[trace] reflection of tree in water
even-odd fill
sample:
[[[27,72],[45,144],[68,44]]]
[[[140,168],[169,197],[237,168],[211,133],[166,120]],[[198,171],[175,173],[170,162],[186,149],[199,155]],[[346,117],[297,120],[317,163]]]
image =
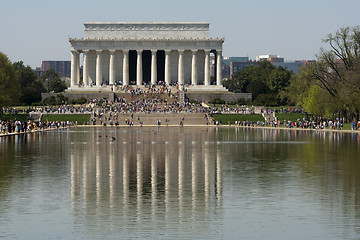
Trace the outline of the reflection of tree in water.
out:
[[[243,129],[223,128],[218,135],[219,139],[231,142],[223,147],[227,153],[231,155],[233,174],[238,175],[243,189],[250,192],[257,188],[262,196],[272,196],[279,200],[285,197],[287,187],[291,181],[297,181],[299,186],[312,197],[313,201],[324,206],[323,209],[328,210],[329,217],[339,217],[344,220],[344,226],[348,225],[352,229],[359,229],[360,224],[351,227],[346,219],[360,219],[360,173],[360,164],[359,160],[360,150],[360,138],[358,134],[333,132],[297,131],[254,129]],[[352,223],[360,221],[348,221]]]
[[[80,128],[60,133],[52,132],[0,139],[0,200],[2,204],[10,194],[9,190],[21,186],[18,190],[37,191],[26,187],[36,187],[46,192],[46,199],[56,203],[65,193],[71,193],[71,210],[73,226],[80,226],[79,231],[88,231],[89,236],[119,230],[138,231],[145,229],[150,220],[157,229],[191,230],[200,237],[214,222],[223,220],[225,203],[222,199],[230,190],[240,194],[236,201],[245,201],[245,207],[251,206],[257,208],[272,206],[281,208],[283,204],[290,204],[294,201],[303,201],[317,211],[321,211],[321,219],[333,219],[346,229],[359,229],[358,223],[360,219],[359,206],[359,155],[360,143],[358,134],[347,134],[343,133],[232,128],[162,128]],[[11,196],[16,195],[13,189]],[[50,204],[46,207],[57,207]],[[39,186],[36,181],[42,181]]]
[[[50,177],[54,179],[60,178],[68,173],[64,167],[67,163],[58,158],[66,151],[66,135],[59,134],[56,132],[39,133],[33,134],[17,135],[6,137],[0,137],[0,196],[6,196],[11,185],[15,183],[23,182],[25,185],[34,178],[39,176]],[[58,144],[57,141],[63,141],[63,144]],[[38,158],[41,154],[41,159]]]

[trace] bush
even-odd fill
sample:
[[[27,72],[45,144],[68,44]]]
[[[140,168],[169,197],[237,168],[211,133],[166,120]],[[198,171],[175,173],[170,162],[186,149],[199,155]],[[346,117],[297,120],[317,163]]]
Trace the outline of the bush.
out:
[[[0,114],[0,120],[15,121],[13,120],[27,121],[29,116],[28,114]]]
[[[87,99],[83,97],[80,98],[79,97],[76,101],[76,104],[85,104],[87,101]]]
[[[48,105],[56,105],[57,102],[55,96],[51,96],[47,98],[46,97],[43,101],[43,104]]]
[[[68,98],[66,97],[62,94],[58,94],[57,96],[56,94],[56,98],[54,95],[44,99],[42,102],[43,106],[44,104],[47,105],[58,105],[67,104],[65,103],[69,102]]]
[[[33,106],[42,106],[44,101],[42,102],[34,102],[30,105]]]
[[[211,104],[225,104],[225,101],[221,99],[213,99],[208,102]]]
[[[252,100],[250,99],[240,98],[239,100],[238,98],[237,104],[240,105],[252,105]]]
[[[57,102],[60,106],[60,104],[64,104],[70,100],[62,94],[58,94],[57,97],[58,102]]]
[[[275,94],[261,94],[257,96],[255,100],[254,98],[254,105],[261,106],[278,106],[278,100]]]

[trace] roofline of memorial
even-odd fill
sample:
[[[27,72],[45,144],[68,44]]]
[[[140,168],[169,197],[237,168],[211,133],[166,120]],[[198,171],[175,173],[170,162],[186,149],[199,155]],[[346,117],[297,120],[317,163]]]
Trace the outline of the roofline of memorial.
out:
[[[138,25],[145,24],[154,24],[171,25],[175,25],[173,24],[180,25],[184,25],[199,24],[210,25],[210,23],[208,22],[154,22],[148,21],[150,22],[84,22],[84,25],[89,24],[100,24],[115,25],[124,24],[129,25],[134,24]]]
[[[220,41],[224,42],[225,38],[144,38],[140,39],[130,38],[70,38],[69,36],[69,42],[73,42],[75,41],[80,42],[99,41],[131,41],[135,42],[148,41],[189,41],[187,42],[196,41]]]

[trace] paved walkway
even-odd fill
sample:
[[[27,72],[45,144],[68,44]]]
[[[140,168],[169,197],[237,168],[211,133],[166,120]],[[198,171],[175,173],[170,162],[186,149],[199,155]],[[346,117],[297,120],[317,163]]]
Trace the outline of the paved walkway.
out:
[[[62,130],[70,127],[61,127],[59,128],[50,128],[38,130],[34,130],[23,132],[21,132],[17,133],[19,132],[5,133],[6,134],[0,133],[0,137],[10,136],[21,135],[29,134],[34,133],[45,132],[47,131]]]
[[[263,129],[283,131],[283,130],[292,131],[298,131],[319,132],[323,132],[346,133],[351,133],[360,134],[360,131],[352,130],[344,130],[322,129],[309,129],[297,128],[275,127],[277,128],[271,127],[254,127],[248,126],[226,125],[220,125],[208,124],[210,125],[202,124],[191,124],[191,123],[190,119],[188,123],[183,125],[185,127],[210,127],[233,128],[238,128],[259,129]],[[20,135],[35,133],[51,131],[56,131],[66,129],[70,127],[62,127],[60,128],[51,128],[40,130],[36,130],[18,133],[0,134],[0,137]],[[168,123],[170,124],[161,124],[160,127],[179,127],[179,124],[172,124]],[[73,127],[103,127],[103,125],[91,125],[93,126],[85,125],[78,125]],[[156,123],[154,124],[144,124],[143,127],[159,127]],[[116,127],[124,127],[129,128],[130,126],[126,124],[121,124]],[[132,127],[138,127],[141,125],[137,124]]]

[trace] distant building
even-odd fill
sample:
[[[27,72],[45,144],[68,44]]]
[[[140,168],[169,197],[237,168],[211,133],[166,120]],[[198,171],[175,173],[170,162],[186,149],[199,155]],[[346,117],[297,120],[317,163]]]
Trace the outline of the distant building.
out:
[[[71,61],[42,61],[41,70],[42,73],[51,69],[55,70],[61,77],[70,77],[71,73]]]
[[[280,58],[280,56],[278,55],[271,55],[267,54],[269,55],[260,55],[256,57],[256,61],[259,62],[259,61],[263,61],[265,60],[273,63],[274,62],[284,62],[284,58]]]
[[[247,57],[224,57],[223,60],[223,64],[229,66],[230,66],[230,63],[233,62],[245,62],[249,61],[249,58]]]
[[[224,57],[223,60],[223,74],[224,78],[225,78],[229,79],[235,72],[232,71],[231,67],[231,63],[236,62],[248,62],[249,60],[249,58],[247,57]]]
[[[284,58],[276,57],[271,57],[273,58],[268,58],[267,60],[272,63],[284,63]]]
[[[230,77],[237,73],[237,72],[242,70],[247,67],[257,65],[260,63],[253,61],[246,61],[244,62],[230,62],[230,68],[229,66],[230,73]]]
[[[301,62],[305,64],[312,64],[316,63],[316,60],[299,60],[296,62]]]
[[[36,67],[36,68],[32,70],[36,73],[38,77],[42,75],[42,72],[40,67]]]
[[[257,62],[266,60],[267,61],[271,62],[274,66],[278,67],[282,67],[294,73],[298,73],[298,68],[303,65],[306,64],[311,64],[317,61],[313,60],[305,60],[289,61],[285,62],[284,59],[285,58],[282,58],[278,55],[260,55],[256,57],[256,60]]]
[[[316,62],[315,60],[296,60],[298,61],[286,62],[274,62],[273,64],[278,67],[282,67],[289,71],[291,71],[296,74],[298,73],[298,68],[305,64],[312,64]]]
[[[292,71],[294,73],[298,73],[298,68],[303,65],[304,65],[304,63],[299,61],[294,61],[296,62],[276,62],[273,64],[277,67],[282,67],[287,70],[290,71]]]

